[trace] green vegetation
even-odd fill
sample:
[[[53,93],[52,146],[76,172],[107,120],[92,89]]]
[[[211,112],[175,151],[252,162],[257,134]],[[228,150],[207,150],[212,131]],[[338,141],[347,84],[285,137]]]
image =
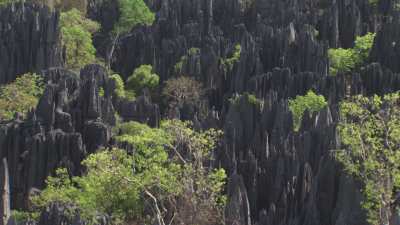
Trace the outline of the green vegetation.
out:
[[[33,213],[22,211],[16,210],[12,210],[11,213],[11,215],[15,220],[18,223],[29,221],[36,220],[39,218],[39,213]]]
[[[289,108],[292,113],[293,117],[294,129],[296,131],[298,131],[301,125],[301,121],[304,113],[306,110],[310,113],[317,112],[321,110],[327,106],[327,103],[323,95],[316,95],[313,91],[309,90],[305,96],[298,96],[294,99],[289,100]]]
[[[366,61],[368,57],[373,44],[374,39],[375,35],[374,33],[367,33],[366,35],[356,38],[354,48],[350,49],[344,49],[340,48],[336,49],[328,49],[328,56],[331,64],[330,69],[330,74],[335,75],[338,73],[347,73],[359,66],[360,66]]]
[[[376,7],[378,5],[379,1],[380,0],[368,0],[368,2],[371,6]]]
[[[254,94],[250,94],[246,92],[242,94],[235,94],[230,98],[228,99],[229,101],[232,105],[236,105],[239,104],[239,100],[243,97],[245,97],[250,104],[257,106],[262,106],[263,104],[263,100],[257,98]]]
[[[174,65],[174,69],[175,73],[177,73],[179,76],[182,72],[183,66],[186,60],[187,60],[187,56],[185,55],[186,56],[182,56],[178,62]]]
[[[25,113],[29,110],[33,108],[37,105],[39,98],[43,93],[44,89],[44,85],[41,76],[34,74],[24,74],[11,83],[0,87],[0,120],[8,120],[13,118],[16,112]]]
[[[240,44],[236,44],[233,52],[231,57],[225,59],[221,59],[221,63],[225,71],[230,70],[232,70],[235,63],[239,61],[240,59],[242,49]]]
[[[355,41],[355,45],[353,49],[353,53],[356,66],[359,66],[368,59],[369,54],[371,49],[372,48],[375,36],[375,33],[367,33],[366,35],[357,37]]]
[[[4,6],[14,1],[12,0],[0,0],[0,7],[3,6]]]
[[[114,93],[117,98],[124,98],[126,97],[124,81],[123,80],[119,74],[114,74],[110,76],[111,81],[114,83]]]
[[[150,25],[155,21],[155,16],[153,12],[152,13],[143,0],[118,0],[120,16],[117,22],[114,26],[114,33],[119,34],[128,33],[134,27],[138,25]]]
[[[137,94],[142,92],[144,88],[149,88],[147,89],[152,90],[158,86],[159,82],[159,76],[151,71],[153,70],[153,69],[151,65],[141,65],[141,66],[135,69],[133,73],[127,80],[127,82],[126,89],[132,91]]]
[[[195,55],[200,54],[200,50],[201,49],[197,48],[191,47],[193,48],[190,48],[188,52],[189,56],[191,56]]]
[[[369,98],[361,96],[356,96],[350,101],[345,101],[340,104],[340,122],[337,128],[344,148],[344,150],[337,151],[336,157],[342,164],[347,173],[357,178],[363,185],[362,192],[365,198],[362,205],[368,214],[368,222],[373,225],[378,224],[389,224],[388,221],[396,209],[396,205],[392,205],[400,189],[400,153],[399,149],[400,143],[400,93],[398,92],[381,97],[377,96]]]
[[[75,9],[69,10],[71,11],[61,13],[60,20],[60,26],[62,39],[62,43],[66,50],[66,56],[65,60],[67,68],[74,69],[78,69],[82,67],[87,64],[94,62],[96,60],[95,56],[96,50],[93,45],[92,40],[92,34],[99,29],[99,24],[89,19],[85,18],[81,11]]]
[[[328,51],[328,55],[330,62],[330,66],[329,71],[331,75],[335,75],[339,73],[347,73],[351,71],[355,66],[355,62],[353,59],[353,53],[352,49],[347,49],[340,48],[336,49],[329,49]]]
[[[146,3],[142,0],[118,0],[118,8],[120,13],[118,20],[114,25],[113,32],[113,42],[109,52],[106,57],[106,64],[107,68],[110,68],[111,61],[113,57],[115,46],[119,39],[121,35],[125,34],[130,32],[132,28],[138,25],[150,25],[154,22],[155,18],[155,14],[147,7]]]
[[[222,192],[225,184],[226,176],[223,169],[209,170],[203,164],[210,159],[211,151],[215,148],[216,142],[221,136],[221,132],[214,130],[199,132],[193,130],[191,124],[173,120],[162,122],[161,128],[151,128],[146,125],[135,122],[124,123],[119,126],[115,139],[119,144],[131,146],[134,152],[128,152],[120,149],[102,150],[90,156],[81,163],[87,168],[87,172],[81,177],[70,177],[66,169],[58,169],[56,176],[47,178],[47,187],[40,195],[33,197],[32,202],[36,208],[42,209],[54,202],[63,203],[77,207],[79,212],[89,223],[93,224],[97,215],[106,214],[112,218],[112,224],[152,224],[161,220],[165,225],[164,220],[171,219],[170,215],[174,215],[174,221],[178,224],[203,224],[208,225],[219,224],[223,223],[223,211],[226,199]]]
[[[188,56],[192,56],[200,54],[200,49],[198,48],[193,48],[195,47],[188,49],[188,53],[187,55],[183,55],[180,59],[174,66],[174,70],[177,75],[181,75],[182,73],[183,66],[186,61],[187,61],[188,57]]]

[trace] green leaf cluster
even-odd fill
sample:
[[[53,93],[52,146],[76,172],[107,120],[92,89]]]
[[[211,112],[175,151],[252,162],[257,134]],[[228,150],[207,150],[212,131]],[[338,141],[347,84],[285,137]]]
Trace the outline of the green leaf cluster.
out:
[[[263,105],[263,101],[262,99],[258,99],[254,94],[251,94],[247,92],[246,92],[242,94],[235,94],[227,100],[233,105],[238,105],[240,100],[242,97],[246,98],[247,101],[251,104],[257,106],[261,106]]]
[[[142,0],[118,0],[118,6],[120,14],[119,18],[117,22],[114,26],[114,33],[118,34],[129,33],[131,29],[137,25],[150,25],[155,21],[155,16],[153,12],[147,7],[146,3]]]
[[[137,94],[142,92],[144,88],[149,88],[147,89],[152,90],[158,86],[159,82],[159,76],[151,71],[153,70],[153,69],[151,65],[141,65],[141,66],[135,69],[133,73],[130,77],[128,77],[126,86],[127,90],[133,91],[133,92]]]
[[[223,210],[226,198],[222,193],[225,185],[226,175],[223,169],[209,170],[204,166],[206,161],[210,160],[211,152],[221,135],[221,131],[211,130],[200,132],[194,131],[190,123],[175,121],[163,121],[160,128],[151,128],[146,125],[135,122],[124,123],[118,126],[118,131],[115,140],[119,146],[129,146],[130,151],[114,148],[110,150],[102,150],[89,156],[82,163],[88,171],[81,177],[70,177],[66,169],[58,169],[55,176],[47,179],[47,186],[40,195],[33,197],[32,201],[38,209],[42,209],[55,202],[76,206],[85,220],[92,224],[96,223],[95,219],[98,214],[111,216],[113,224],[153,224],[157,216],[167,219],[169,215],[175,215],[175,220],[189,224],[191,220],[198,224],[219,224],[222,220]],[[189,210],[192,215],[199,215],[192,218],[187,217]],[[159,212],[155,211],[156,208],[165,210]]]
[[[222,65],[224,70],[227,71],[229,71],[233,69],[234,64],[238,62],[240,59],[242,49],[240,44],[236,44],[234,48],[234,50],[231,57],[223,59],[221,59],[221,65]]]
[[[357,37],[355,41],[355,45],[353,48],[349,49],[338,48],[338,49],[328,49],[328,55],[330,62],[330,74],[335,75],[338,73],[347,73],[351,71],[355,68],[362,65],[367,59],[371,50],[375,36],[375,33],[367,33],[366,35]]]
[[[297,95],[295,99],[290,99],[289,102],[289,108],[292,113],[293,116],[294,128],[295,131],[298,131],[301,125],[301,121],[304,113],[307,110],[309,113],[318,112],[324,108],[328,105],[323,95],[317,95],[311,90],[310,89],[305,96],[298,96]]]
[[[16,112],[25,113],[36,106],[38,102],[40,97],[43,93],[44,89],[44,84],[41,76],[36,74],[32,74],[28,73],[16,78],[14,82],[0,87],[0,120],[9,120],[13,118]]]
[[[100,28],[99,24],[85,17],[82,12],[76,9],[72,9],[66,12],[62,12],[60,18],[60,24],[62,43],[66,50],[66,57],[65,59],[66,67],[72,69],[78,69],[82,67],[87,64],[95,62],[96,58],[95,56],[96,50],[93,45],[92,40],[92,34]]]
[[[365,199],[362,205],[367,211],[368,215],[368,222],[373,225],[378,224],[387,224],[392,212],[393,205],[391,205],[400,189],[400,153],[399,149],[400,143],[400,92],[385,95],[384,97],[376,96],[369,98],[361,96],[356,96],[351,100],[340,103],[340,122],[337,129],[341,139],[344,149],[337,151],[336,157],[342,164],[346,172],[360,180],[363,185],[362,193],[364,194]]]
[[[123,80],[119,74],[114,74],[110,76],[110,80],[113,82],[114,86],[114,93],[117,97],[118,98],[125,98],[126,96],[125,89],[125,85]]]

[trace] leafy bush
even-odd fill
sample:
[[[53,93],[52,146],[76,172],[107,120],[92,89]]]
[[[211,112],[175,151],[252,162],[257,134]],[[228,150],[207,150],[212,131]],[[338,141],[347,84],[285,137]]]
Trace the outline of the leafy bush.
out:
[[[136,25],[151,25],[155,19],[154,13],[150,11],[146,4],[143,0],[118,0],[119,9],[120,13],[120,16],[117,22],[114,26],[114,33],[118,34],[127,33]]]
[[[125,91],[125,87],[124,82],[120,75],[118,74],[114,74],[110,76],[110,81],[111,79],[114,84],[115,89],[114,90],[114,94],[119,98],[124,98],[126,96]]]
[[[350,49],[344,49],[340,48],[336,49],[328,49],[328,55],[330,62],[330,74],[335,75],[338,73],[347,73],[357,67],[362,65],[366,61],[368,57],[373,44],[374,39],[375,35],[374,33],[367,33],[366,35],[362,36],[356,38],[354,48]]]
[[[235,63],[239,61],[240,59],[242,49],[240,44],[236,44],[233,52],[231,57],[224,59],[221,60],[221,63],[225,71],[226,70],[232,70]]]
[[[340,48],[336,49],[329,49],[328,52],[328,56],[330,60],[330,74],[335,75],[338,73],[347,73],[351,71],[355,66],[355,62],[353,57],[353,53],[352,49],[345,49]]]
[[[82,67],[87,64],[94,62],[96,59],[95,55],[96,51],[93,45],[92,40],[92,34],[99,29],[99,24],[89,19],[85,18],[81,11],[75,9],[69,10],[71,11],[61,13],[60,22],[61,33],[62,39],[62,43],[66,50],[66,59],[65,57],[66,66],[71,69],[78,69]]]
[[[305,111],[308,110],[309,113],[317,112],[321,110],[327,106],[327,103],[325,99],[322,95],[317,95],[312,91],[311,90],[304,96],[298,96],[294,99],[289,100],[289,108],[291,111],[293,116],[294,128],[296,131],[300,128],[301,124],[301,120]]]
[[[19,77],[13,82],[9,84],[0,87],[0,120],[8,120],[13,118],[16,112],[25,113],[36,106],[39,100],[39,98],[43,93],[44,89],[44,85],[41,76],[34,74],[28,74],[23,75]]]
[[[356,66],[359,66],[368,59],[371,48],[372,48],[375,36],[375,33],[367,33],[366,35],[362,36],[358,36],[355,41],[355,45],[353,49],[353,53]]]
[[[18,224],[29,221],[37,220],[39,218],[39,214],[38,213],[34,213],[22,211],[16,210],[12,210],[11,212],[11,216]]]
[[[242,95],[243,94],[234,94],[230,99],[229,97],[229,101],[232,105],[236,105],[238,104],[240,99],[244,96],[250,104],[261,106],[263,103],[263,101],[262,100],[257,98],[254,94],[250,94],[246,92]]]
[[[141,66],[134,70],[133,74],[127,79],[127,83],[126,88],[136,93],[141,93],[145,87],[151,90],[157,87],[159,83],[159,76],[151,71],[153,70],[151,65],[141,65]]]
[[[368,214],[368,222],[371,224],[389,224],[389,220],[395,211],[397,205],[392,205],[398,196],[400,188],[400,153],[399,149],[400,143],[400,93],[398,92],[381,97],[376,96],[369,98],[361,96],[356,96],[351,100],[340,103],[340,120],[337,128],[344,149],[336,152],[336,157],[342,164],[347,173],[357,178],[363,185],[362,192],[365,198],[362,205]]]
[[[119,145],[129,146],[134,152],[127,152],[121,149],[103,150],[91,155],[83,161],[83,165],[87,168],[87,172],[81,177],[70,178],[66,169],[58,169],[56,176],[47,178],[47,188],[38,196],[33,198],[33,202],[40,210],[54,202],[59,202],[73,205],[79,208],[80,214],[88,221],[93,223],[98,214],[110,215],[113,220],[112,224],[153,224],[156,220],[161,221],[171,217],[167,215],[175,215],[175,219],[190,224],[189,220],[196,222],[195,224],[217,224],[223,220],[221,216],[223,211],[225,198],[222,194],[226,178],[224,170],[220,169],[210,171],[205,168],[203,164],[210,159],[211,151],[222,133],[214,130],[199,132],[194,131],[189,124],[178,121],[163,121],[161,128],[151,128],[146,125],[135,122],[121,124],[118,128],[118,135],[114,138]],[[193,216],[189,218],[187,212],[191,212]]]
[[[195,48],[193,47],[191,48],[190,48],[188,52],[190,56],[192,56],[200,53],[200,49],[199,48]]]

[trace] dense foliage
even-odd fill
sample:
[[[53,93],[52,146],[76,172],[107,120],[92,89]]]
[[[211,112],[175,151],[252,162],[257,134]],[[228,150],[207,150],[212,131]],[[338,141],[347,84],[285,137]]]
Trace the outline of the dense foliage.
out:
[[[65,62],[67,68],[74,69],[78,69],[82,67],[87,64],[95,62],[95,56],[96,50],[93,45],[92,40],[92,34],[99,29],[99,24],[89,19],[85,18],[82,12],[76,9],[71,10],[66,12],[61,13],[60,20],[60,26],[62,39],[62,43],[66,51]]]
[[[39,98],[42,94],[44,89],[44,85],[41,76],[34,74],[29,74],[29,73],[19,77],[13,82],[9,84],[0,87],[0,120],[8,120],[13,118],[14,114],[18,112],[25,113],[29,110],[33,108],[37,105]]]
[[[114,26],[114,31],[116,34],[127,33],[136,25],[151,25],[155,19],[154,13],[147,7],[146,3],[142,0],[118,0],[120,16],[117,22]]]
[[[152,90],[158,86],[159,82],[159,76],[152,71],[153,69],[151,65],[141,65],[141,66],[135,69],[133,73],[127,80],[126,89],[132,91],[137,94],[141,94],[143,90],[143,89],[148,88],[146,89]]]
[[[375,96],[370,98],[359,96],[354,97],[351,101],[345,101],[340,104],[340,122],[338,126],[338,130],[344,149],[336,152],[337,159],[343,164],[344,168],[347,172],[360,180],[363,185],[362,192],[365,198],[362,207],[368,211],[368,222],[373,225],[382,224],[388,224],[392,214],[395,212],[397,206],[395,201],[399,192],[400,184],[400,153],[399,149],[400,143],[400,93],[398,92],[383,97]]]
[[[86,174],[81,177],[75,177],[71,179],[65,169],[58,169],[56,176],[47,178],[47,187],[39,196],[32,198],[35,206],[42,209],[55,201],[76,206],[81,214],[87,221],[95,222],[95,218],[99,214],[111,216],[114,224],[136,223],[141,224],[152,224],[156,222],[160,224],[166,224],[163,220],[168,220],[170,224],[218,224],[223,221],[223,209],[225,202],[225,198],[222,194],[226,176],[223,170],[211,170],[204,167],[204,163],[210,159],[211,151],[215,146],[220,133],[214,130],[199,132],[193,131],[190,124],[177,121],[165,121],[160,128],[151,128],[146,125],[135,122],[121,124],[115,140],[122,146],[130,146],[133,152],[114,148],[110,150],[103,150],[91,155],[82,162],[87,169]],[[192,213],[198,216],[188,216],[187,212]]]
[[[327,106],[327,103],[323,95],[317,95],[312,91],[311,90],[304,96],[298,96],[294,99],[289,100],[289,107],[293,115],[294,129],[297,130],[300,128],[301,124],[301,120],[306,109],[309,113],[317,112],[321,110]]]
[[[330,60],[330,74],[335,75],[338,73],[347,73],[351,71],[355,68],[362,65],[368,58],[370,51],[372,47],[375,36],[375,33],[367,33],[366,35],[357,37],[355,41],[355,44],[353,48],[349,49],[337,48],[339,49],[328,49],[328,56]]]
[[[120,75],[118,74],[114,74],[110,76],[110,80],[113,82],[114,88],[114,93],[117,98],[124,98],[126,97],[125,86],[124,82]]]

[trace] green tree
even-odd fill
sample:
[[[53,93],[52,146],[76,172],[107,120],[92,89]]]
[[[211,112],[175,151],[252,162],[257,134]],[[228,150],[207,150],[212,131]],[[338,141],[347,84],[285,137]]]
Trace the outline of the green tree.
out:
[[[224,220],[218,215],[222,215],[225,199],[222,193],[226,178],[225,172],[221,169],[209,170],[203,164],[210,159],[211,150],[215,147],[217,140],[220,136],[220,132],[213,130],[202,132],[193,131],[189,124],[177,121],[165,121],[160,128],[151,128],[146,125],[135,122],[121,124],[115,137],[118,146],[127,146],[134,151],[130,152],[119,149],[103,150],[89,156],[83,163],[87,170],[83,176],[70,178],[66,169],[58,169],[56,176],[47,178],[47,188],[38,196],[33,198],[33,202],[38,209],[42,209],[54,202],[59,202],[75,206],[79,209],[80,214],[88,221],[93,223],[98,214],[105,214],[111,216],[114,224],[151,224],[155,222],[159,224],[170,224],[163,221],[171,219],[170,215],[175,215],[174,220],[195,222],[186,224],[201,224],[210,225],[219,223],[198,223],[198,221],[211,221],[207,216],[213,216],[212,222]],[[198,213],[203,216],[193,220],[184,213],[188,212]]]
[[[368,214],[368,222],[372,225],[388,224],[397,207],[399,206],[398,197],[400,185],[400,153],[399,149],[400,143],[400,93],[398,92],[383,97],[375,96],[369,98],[361,96],[356,96],[351,100],[340,103],[340,121],[337,129],[342,142],[343,150],[337,151],[336,157],[342,164],[347,173],[357,178],[363,185],[362,192],[365,198],[362,205]]]
[[[340,48],[336,49],[329,49],[328,52],[328,56],[330,60],[330,74],[335,75],[338,73],[347,73],[351,71],[355,66],[355,63],[352,49],[347,49]]]
[[[138,25],[150,25],[155,21],[155,16],[153,12],[147,7],[146,3],[142,0],[118,0],[118,7],[120,14],[118,20],[114,26],[113,32],[113,41],[110,50],[107,55],[106,62],[109,68],[112,59],[116,44],[119,40],[120,36],[130,32],[132,28]]]
[[[224,70],[227,71],[232,70],[235,63],[237,63],[240,59],[242,49],[240,44],[236,44],[234,48],[234,50],[231,57],[225,58],[227,59],[222,59],[221,62],[222,65]]]
[[[153,69],[151,65],[141,65],[140,67],[136,68],[131,76],[127,79],[127,83],[126,87],[127,89],[132,91],[137,94],[139,94],[144,90],[142,89],[147,88],[151,90],[157,87],[159,83],[159,76],[151,71],[153,70]]]
[[[349,49],[337,48],[339,49],[328,49],[328,57],[330,61],[330,74],[335,75],[338,73],[347,73],[360,66],[368,59],[369,54],[372,47],[375,36],[375,33],[368,33],[365,35],[356,37],[355,44],[353,48]]]
[[[368,59],[370,52],[371,48],[372,48],[375,36],[375,33],[367,33],[366,35],[362,36],[358,36],[355,41],[355,45],[353,49],[353,55],[356,66],[361,66],[363,62],[364,62]]]
[[[32,74],[28,73],[23,75],[19,77],[13,82],[9,84],[0,87],[0,120],[7,120],[12,119],[16,112],[25,113],[36,106],[38,102],[40,97],[43,93],[44,89],[44,84],[42,80],[42,77],[36,74]]]
[[[76,9],[71,10],[66,12],[61,13],[60,20],[60,24],[62,43],[66,50],[66,56],[65,61],[68,68],[74,69],[78,69],[82,67],[87,64],[95,62],[95,56],[96,50],[93,45],[92,40],[92,34],[99,29],[99,24],[89,19],[85,18],[82,12]]]
[[[289,108],[291,111],[293,116],[294,128],[296,131],[300,128],[301,124],[301,120],[305,111],[308,110],[309,113],[317,112],[321,110],[327,106],[327,103],[323,95],[317,95],[311,90],[310,89],[305,96],[298,96],[294,99],[290,99],[289,102]]]
[[[114,83],[114,94],[119,98],[125,98],[126,96],[125,89],[125,85],[123,80],[119,74],[112,74],[114,75],[110,76],[110,80]]]

